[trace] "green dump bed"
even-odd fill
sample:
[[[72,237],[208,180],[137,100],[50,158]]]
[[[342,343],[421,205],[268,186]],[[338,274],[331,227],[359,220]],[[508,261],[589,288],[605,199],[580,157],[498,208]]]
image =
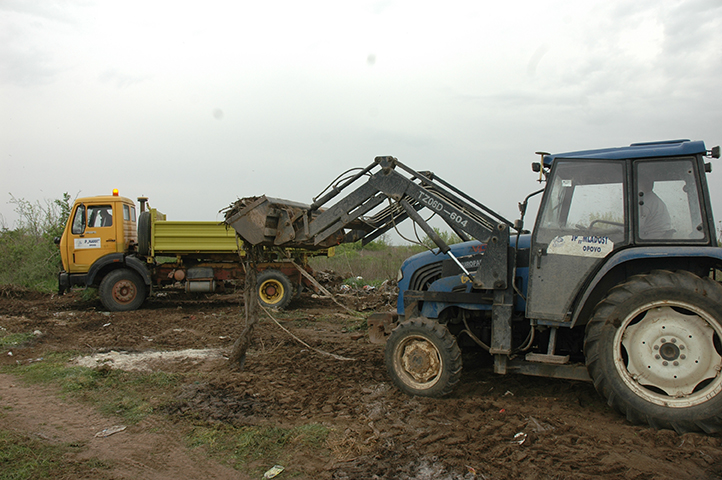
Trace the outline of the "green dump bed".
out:
[[[235,231],[224,224],[212,221],[175,221],[157,220],[152,223],[151,238],[151,255],[156,256],[199,253],[214,254],[227,254],[237,257],[239,248],[236,239]]]

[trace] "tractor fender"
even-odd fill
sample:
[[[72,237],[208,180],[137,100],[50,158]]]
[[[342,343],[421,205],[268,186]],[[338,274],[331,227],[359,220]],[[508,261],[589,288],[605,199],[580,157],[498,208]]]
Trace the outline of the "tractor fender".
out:
[[[583,314],[590,313],[596,304],[604,295],[598,291],[601,287],[606,292],[605,281],[611,273],[633,263],[654,262],[654,267],[648,270],[670,268],[665,266],[684,260],[695,262],[699,264],[722,264],[722,248],[706,246],[650,246],[648,247],[635,247],[621,250],[613,254],[601,267],[596,273],[580,296],[571,319],[570,327],[576,326]]]
[[[104,256],[95,261],[91,266],[86,277],[86,285],[89,286],[99,283],[99,280],[108,272],[120,268],[128,268],[138,273],[141,277],[146,285],[151,285],[151,278],[146,264],[137,258],[132,256],[127,256],[122,253],[113,253]]]

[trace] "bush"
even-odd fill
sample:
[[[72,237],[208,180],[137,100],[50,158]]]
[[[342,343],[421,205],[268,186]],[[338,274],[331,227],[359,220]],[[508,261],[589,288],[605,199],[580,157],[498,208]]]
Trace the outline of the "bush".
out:
[[[14,211],[20,216],[13,230],[4,225],[0,225],[0,285],[14,285],[41,291],[51,291],[57,288],[57,274],[60,269],[60,251],[54,243],[54,237],[61,235],[70,212],[70,195],[64,192],[62,199],[46,200],[44,205],[37,201],[33,203],[24,199],[18,199],[11,195],[10,203],[15,205]]]

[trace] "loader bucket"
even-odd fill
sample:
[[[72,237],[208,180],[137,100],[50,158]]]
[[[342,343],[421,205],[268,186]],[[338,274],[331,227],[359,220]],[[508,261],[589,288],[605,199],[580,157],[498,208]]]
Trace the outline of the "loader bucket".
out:
[[[251,197],[242,199],[236,202],[226,213],[225,223],[233,227],[239,236],[251,244],[269,246],[280,245],[294,239],[295,235],[291,221],[294,215],[302,215],[309,207],[305,205],[280,199],[271,198],[264,196],[258,197]]]

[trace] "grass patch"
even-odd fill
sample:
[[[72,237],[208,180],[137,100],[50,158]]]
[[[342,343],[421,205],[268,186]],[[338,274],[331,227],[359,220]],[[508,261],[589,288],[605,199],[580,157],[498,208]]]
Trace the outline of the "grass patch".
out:
[[[180,382],[182,376],[161,372],[145,373],[124,371],[107,368],[91,368],[76,366],[67,366],[67,361],[76,355],[72,353],[48,354],[44,360],[27,365],[9,366],[3,367],[0,371],[16,375],[28,383],[58,385],[62,393],[87,402],[97,407],[103,414],[120,416],[126,423],[134,424],[146,417],[171,398],[172,392]]]
[[[4,351],[19,346],[21,346],[29,342],[36,337],[31,333],[19,333],[2,335],[2,330],[0,330],[0,347],[0,351]]]
[[[0,480],[8,480],[70,478],[111,478],[102,471],[112,468],[108,464],[97,459],[91,459],[79,462],[68,461],[65,455],[80,452],[83,448],[75,444],[69,444],[53,445],[28,437],[4,430],[0,430]]]
[[[291,455],[284,452],[297,452],[301,449],[306,448],[316,450],[325,446],[329,433],[329,429],[322,425],[314,423],[290,428],[286,428],[274,426],[251,426],[238,428],[223,424],[198,426],[193,429],[189,435],[187,441],[190,448],[205,448],[208,454],[238,470],[243,470],[253,475],[262,473],[274,464],[286,464],[288,459]]]

